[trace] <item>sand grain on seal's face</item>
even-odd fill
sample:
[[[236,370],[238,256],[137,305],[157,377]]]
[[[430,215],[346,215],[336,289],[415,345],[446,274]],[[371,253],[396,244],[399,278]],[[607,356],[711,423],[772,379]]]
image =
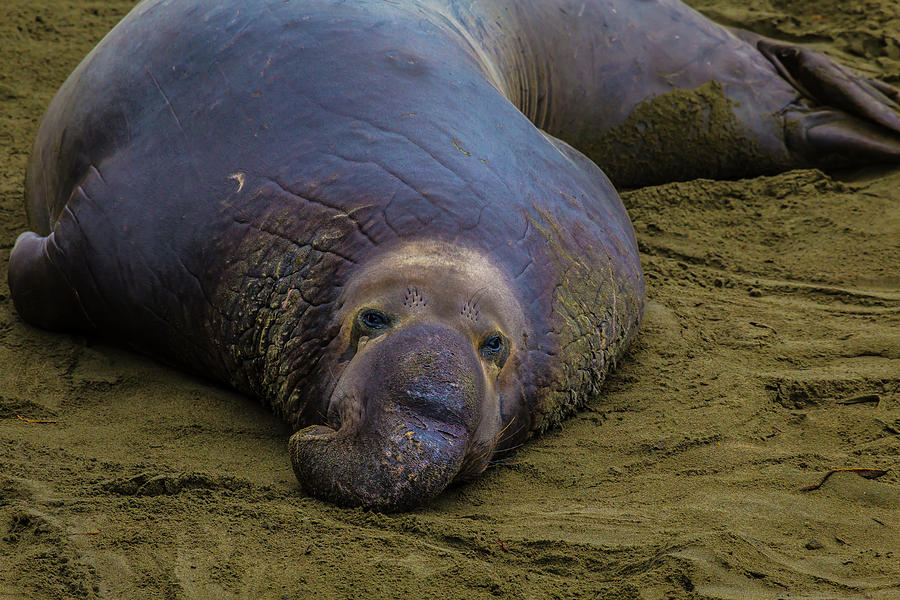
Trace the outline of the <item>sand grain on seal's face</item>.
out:
[[[637,344],[588,409],[510,458],[510,463],[408,515],[388,516],[334,508],[301,496],[284,454],[289,428],[249,399],[101,343],[27,328],[15,315],[5,282],[9,248],[26,221],[21,205],[22,172],[40,114],[63,79],[100,37],[130,8],[130,3],[7,0],[8,18],[0,19],[0,140],[0,314],[0,598],[98,597],[187,598],[238,596],[302,598],[395,597],[540,598],[847,597],[896,598],[900,516],[898,457],[900,335],[896,237],[900,224],[900,175],[872,170],[841,182],[810,170],[739,182],[691,182],[628,193],[651,299]],[[895,49],[900,9],[894,0],[864,0],[861,14],[850,13],[842,1],[704,0],[699,8],[756,29],[774,21],[777,32],[837,40],[822,47],[896,82],[900,77]],[[877,481],[839,472],[815,492],[798,492],[832,468],[857,465],[892,469]],[[41,425],[18,420],[15,415],[57,421]],[[840,402],[859,397],[879,398],[854,404]],[[806,549],[814,537],[823,547]]]

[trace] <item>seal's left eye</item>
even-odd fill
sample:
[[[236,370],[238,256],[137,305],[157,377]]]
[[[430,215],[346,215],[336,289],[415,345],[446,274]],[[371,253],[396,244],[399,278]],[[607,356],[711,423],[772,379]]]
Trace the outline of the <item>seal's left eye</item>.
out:
[[[486,339],[483,345],[484,349],[492,352],[496,352],[502,349],[502,338],[498,335],[492,335]]]
[[[365,310],[360,313],[359,318],[360,323],[365,327],[371,330],[379,330],[388,327],[389,320],[386,314],[376,310]]]
[[[485,338],[481,345],[479,350],[481,354],[485,359],[501,362],[505,357],[504,338],[499,334],[492,334]]]

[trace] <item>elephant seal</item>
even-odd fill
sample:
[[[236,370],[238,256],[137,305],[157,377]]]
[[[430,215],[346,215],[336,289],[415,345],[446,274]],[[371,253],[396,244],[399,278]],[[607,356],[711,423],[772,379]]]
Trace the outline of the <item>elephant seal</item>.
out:
[[[722,29],[675,1],[578,0],[418,1],[144,0],[105,37],[65,82],[43,118],[26,175],[26,199],[32,231],[21,234],[10,257],[9,282],[16,308],[25,320],[43,327],[108,336],[181,367],[215,378],[267,403],[294,427],[289,455],[304,490],[335,503],[391,511],[415,506],[487,468],[492,456],[557,423],[592,397],[638,328],[645,296],[636,240],[624,207],[597,161],[623,186],[699,175],[726,177],[851,159],[897,160],[896,94],[889,88],[851,75],[819,55]]]

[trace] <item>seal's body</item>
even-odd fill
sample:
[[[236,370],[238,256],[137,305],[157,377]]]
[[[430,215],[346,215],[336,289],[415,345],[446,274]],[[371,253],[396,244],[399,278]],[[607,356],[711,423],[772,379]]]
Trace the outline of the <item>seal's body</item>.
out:
[[[843,143],[890,161],[899,148],[886,124],[829,109],[814,109],[778,71],[778,46],[769,56],[675,2],[436,2],[143,1],[105,38],[66,81],[43,119],[27,174],[26,194],[33,231],[20,235],[11,257],[9,278],[15,305],[26,320],[45,327],[110,335],[152,355],[224,381],[267,402],[297,429],[290,443],[296,475],[309,492],[339,503],[394,510],[410,507],[486,467],[491,455],[560,420],[593,394],[638,328],[644,294],[636,241],[624,208],[608,179],[593,162],[554,135],[566,138],[598,161],[620,164],[613,172],[628,184],[701,174],[723,176],[782,169],[826,156]],[[695,110],[681,136],[705,148],[710,142],[690,128],[712,132],[727,151],[688,167],[632,168],[641,159],[685,154],[668,136],[684,114],[682,105],[667,116],[658,98],[681,92]],[[889,89],[853,79],[866,92],[860,104],[890,106]],[[634,24],[650,18],[647,34]]]

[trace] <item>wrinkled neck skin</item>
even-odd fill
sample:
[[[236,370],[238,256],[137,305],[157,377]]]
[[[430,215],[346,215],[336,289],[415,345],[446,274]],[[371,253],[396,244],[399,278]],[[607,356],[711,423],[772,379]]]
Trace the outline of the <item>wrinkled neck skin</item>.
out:
[[[292,462],[300,483],[313,494],[342,505],[363,506],[384,510],[399,510],[415,506],[439,494],[448,484],[474,476],[485,469],[496,450],[520,443],[532,426],[522,401],[518,351],[524,347],[529,328],[508,276],[480,252],[434,240],[403,244],[381,253],[359,267],[344,287],[335,316],[340,328],[327,353],[326,364],[321,365],[333,382],[318,411],[326,417],[326,424],[309,427],[296,433],[290,441]]]

